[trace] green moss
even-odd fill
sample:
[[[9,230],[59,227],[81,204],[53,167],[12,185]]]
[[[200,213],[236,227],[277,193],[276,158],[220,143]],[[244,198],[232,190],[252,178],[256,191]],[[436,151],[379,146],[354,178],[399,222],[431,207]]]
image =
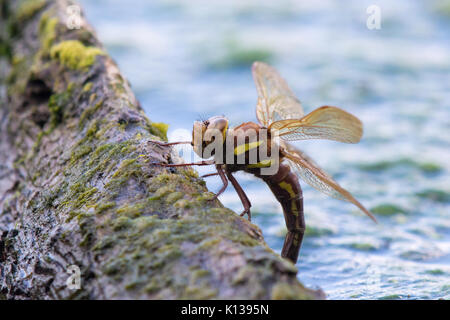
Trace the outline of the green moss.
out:
[[[86,136],[89,140],[89,138],[94,138],[99,129],[99,121],[100,120],[96,119],[92,121],[92,122],[88,128],[86,132]]]
[[[234,275],[232,280],[232,284],[236,286],[236,285],[245,284],[252,277],[254,270],[252,266],[243,266],[245,267],[241,267]]]
[[[182,173],[187,177],[196,179],[199,178],[198,172],[191,167],[187,167],[182,170]],[[200,180],[202,181],[198,181],[199,183],[204,180]]]
[[[36,138],[36,140],[34,144],[32,149],[34,154],[35,153],[38,151],[38,150],[42,141],[43,137],[49,133],[49,131],[43,131],[39,132]]]
[[[25,58],[26,57],[16,55],[12,57],[11,70],[6,79],[8,93],[11,95],[18,94],[22,94],[24,91],[28,82],[30,75],[30,61]]]
[[[302,287],[300,285],[284,283],[277,283],[272,287],[271,294],[271,299],[276,300],[308,300],[314,298],[305,292],[306,290]]]
[[[181,192],[172,192],[174,193],[170,193],[166,198],[166,203],[171,204],[175,203],[177,201],[183,197],[185,195]]]
[[[12,58],[12,49],[9,43],[2,39],[0,39],[0,57],[4,57],[9,60],[13,59]]]
[[[75,163],[80,159],[92,152],[92,147],[88,145],[82,145],[74,151],[72,152],[71,159],[71,163],[73,164]]]
[[[77,215],[73,217],[79,221],[77,222],[79,222],[86,218],[90,218],[92,216],[91,213],[89,213],[85,211],[74,211],[76,212],[72,212]],[[86,225],[86,223],[83,223],[84,228]]]
[[[161,122],[160,123],[152,122],[151,125],[150,129],[150,133],[151,133],[154,135],[161,137],[162,139],[167,141],[167,133],[169,125]]]
[[[130,178],[134,178],[138,180],[145,178],[145,177],[142,173],[142,168],[141,170],[142,165],[135,159],[126,159],[121,162],[119,167],[113,175],[109,182],[105,186],[106,189],[113,192],[118,192],[119,188],[123,187],[129,182]]]
[[[35,182],[40,176],[41,178],[42,173],[38,171],[39,172],[34,173],[32,178],[32,182]]]
[[[116,259],[105,265],[102,270],[103,270],[104,274],[108,275],[109,276],[119,275],[125,271],[122,270],[126,270],[127,265],[127,261],[118,259]]]
[[[204,300],[211,299],[217,296],[218,292],[218,290],[216,289],[208,288],[204,286],[197,287],[195,286],[190,286],[186,287],[183,293],[180,298],[180,299],[185,300]]]
[[[42,44],[42,49],[41,49],[43,53],[49,53],[51,47],[56,38],[56,33],[57,35],[56,29],[59,22],[58,18],[52,17],[46,12],[41,16],[39,27],[39,37]]]
[[[141,232],[151,227],[155,226],[155,225],[157,222],[158,217],[152,216],[141,216],[135,219],[134,220],[134,226],[135,226],[137,231],[140,232]]]
[[[202,193],[195,198],[197,202],[203,202],[212,200],[215,196],[216,195],[212,192],[205,192],[203,193]],[[202,183],[199,184],[203,185]]]
[[[114,208],[116,205],[116,203],[114,202],[108,202],[104,203],[100,203],[95,206],[96,211],[94,212],[98,215],[101,214],[110,209]]]
[[[99,251],[113,247],[116,241],[116,239],[112,236],[108,236],[101,239],[95,243],[92,249],[94,251]]]
[[[165,244],[157,248],[155,253],[161,257],[163,257],[164,264],[170,260],[174,260],[179,258],[182,256],[182,252],[179,247],[178,245],[172,244]]]
[[[85,187],[84,183],[78,182],[74,184],[69,186],[70,191],[74,193],[80,193],[84,191]]]
[[[114,178],[119,176],[122,175],[123,175],[123,173],[127,171],[127,168],[136,163],[136,159],[126,159],[122,161],[118,170],[114,173],[112,177]]]
[[[416,196],[426,199],[431,200],[436,202],[440,202],[445,203],[450,202],[450,193],[443,190],[433,189],[429,189],[421,192],[416,193]]]
[[[199,249],[204,250],[210,249],[219,244],[223,239],[219,238],[213,238],[202,241],[199,245]]]
[[[97,174],[105,175],[112,170],[115,165],[114,159],[121,156],[120,151],[123,146],[129,145],[129,141],[117,144],[104,144],[98,143],[96,149],[92,150],[88,141],[99,134],[94,132],[95,130],[97,121],[94,121],[88,129],[86,133],[86,137],[82,139],[77,148],[72,151],[72,158],[71,162],[74,163],[82,157],[83,157],[89,153],[91,154],[87,161],[86,165],[88,169],[84,169],[83,182],[88,181]],[[116,185],[118,181],[114,179],[113,184]],[[121,180],[121,184],[126,181]]]
[[[64,115],[64,109],[71,103],[72,99],[73,84],[69,84],[65,92],[60,93],[56,93],[50,96],[48,106],[50,113],[50,121],[52,128],[57,126],[63,121]]]
[[[145,202],[143,203],[139,203],[127,204],[121,207],[116,212],[120,215],[124,215],[128,217],[135,218],[141,216],[144,212],[146,207],[146,203]]]
[[[153,180],[156,185],[162,185],[160,184],[166,185],[170,182],[178,179],[179,177],[176,175],[168,173],[163,173],[165,172],[161,173],[156,177]]]
[[[104,272],[119,279],[131,269],[136,269],[135,260],[140,261],[144,274],[127,282],[133,290],[143,290],[150,294],[156,294],[155,299],[166,287],[177,288],[182,291],[181,297],[206,296],[211,298],[216,296],[217,292],[209,286],[207,279],[210,273],[206,270],[193,266],[186,270],[175,269],[188,253],[182,250],[183,243],[198,243],[206,237],[206,228],[198,222],[198,218],[186,219],[179,221],[172,219],[162,219],[156,216],[125,217],[121,215],[117,218],[113,218],[110,222],[118,237],[122,240],[121,233],[126,233],[126,238],[128,249],[122,254],[111,258],[105,265]],[[96,244],[96,248],[104,247],[101,241]],[[143,201],[142,205],[151,205],[152,202]],[[219,228],[223,232],[230,231]],[[194,251],[190,254],[199,254]],[[178,274],[177,278],[172,276]],[[216,212],[211,215],[220,213]]]
[[[76,203],[75,207],[79,208],[81,207],[89,201],[92,200],[94,194],[96,194],[98,190],[96,189],[98,188],[90,188],[80,194],[79,195],[76,201]]]
[[[165,196],[166,195],[173,192],[173,187],[169,186],[163,186],[156,191],[153,196],[148,199],[151,200],[158,200]]]
[[[386,204],[381,204],[371,208],[371,212],[377,215],[388,216],[389,216],[401,213],[406,213],[406,211],[402,208],[394,204],[384,203]]]
[[[120,153],[125,154],[130,154],[136,151],[136,145],[132,144],[127,144],[120,149]],[[131,162],[135,162],[137,161],[137,157],[136,159],[129,159],[131,165]],[[140,155],[139,156],[140,158]]]
[[[113,230],[117,231],[128,227],[132,225],[132,220],[129,218],[125,216],[120,216],[119,218],[115,219],[112,225],[113,229]]]
[[[68,218],[66,220],[67,223],[74,219],[76,217],[80,214],[80,211],[70,211],[68,214]]]
[[[28,20],[36,14],[39,10],[43,8],[47,1],[43,0],[25,0],[27,1],[22,2],[18,8],[16,12],[16,17],[17,21],[22,22]]]
[[[87,47],[77,40],[67,40],[55,45],[51,47],[50,52],[51,59],[55,59],[67,67],[71,69],[76,70],[86,71],[95,61],[96,56],[100,55],[104,55],[104,53],[101,49],[94,47]]]
[[[261,244],[259,241],[253,238],[248,235],[243,236],[241,232],[238,230],[233,230],[228,234],[228,238],[234,242],[237,243],[241,244],[245,246],[250,247],[257,246]]]
[[[157,292],[161,289],[161,287],[156,279],[151,279],[147,285],[145,286],[144,291],[150,294]]]
[[[87,219],[80,222],[79,221],[79,225],[83,235],[83,238],[79,245],[82,247],[87,247],[91,246],[94,240],[95,236],[95,232],[89,226],[93,223],[92,219]]]
[[[190,201],[185,199],[182,199],[178,200],[172,205],[176,208],[178,208],[187,209],[192,207],[192,205]]]
[[[93,83],[91,82],[86,83],[83,87],[83,92],[88,92],[92,89],[93,85]]]
[[[211,275],[211,272],[209,270],[201,269],[194,269],[190,272],[192,272],[192,279],[194,282],[198,280],[199,279],[207,277]]]
[[[115,147],[117,147],[117,145],[108,143],[106,144],[101,144],[97,146],[94,152],[93,151],[94,156],[88,163],[89,166],[92,166],[96,162],[100,159],[97,159]]]

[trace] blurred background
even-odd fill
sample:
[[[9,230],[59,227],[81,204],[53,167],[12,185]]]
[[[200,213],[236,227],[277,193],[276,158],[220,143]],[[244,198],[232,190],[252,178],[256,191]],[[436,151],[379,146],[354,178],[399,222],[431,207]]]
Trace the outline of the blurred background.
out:
[[[303,183],[305,214],[307,230],[298,264],[300,280],[309,287],[321,287],[331,299],[450,299],[450,1],[356,1],[343,4],[337,1],[254,0],[250,1],[166,0],[155,1],[135,0],[80,0],[86,16],[128,80],[150,119],[170,124],[169,140],[189,139],[193,121],[219,114],[227,116],[234,127],[245,121],[255,121],[256,90],[251,75],[250,64],[256,60],[266,61],[276,67],[302,102],[306,113],[322,105],[339,106],[360,118],[364,124],[364,137],[360,144],[350,145],[327,141],[312,140],[296,143],[378,217],[377,226],[350,204],[326,197]],[[281,208],[263,182],[243,173],[237,176],[253,204],[253,222],[262,229],[265,239],[273,250],[280,252],[286,231]],[[370,15],[365,10],[375,3],[381,10],[381,29],[370,30],[365,24]],[[219,199],[229,208],[241,213],[242,206],[232,186]],[[221,185],[217,177],[206,178],[209,190],[217,191]],[[202,167],[200,173],[213,172]]]

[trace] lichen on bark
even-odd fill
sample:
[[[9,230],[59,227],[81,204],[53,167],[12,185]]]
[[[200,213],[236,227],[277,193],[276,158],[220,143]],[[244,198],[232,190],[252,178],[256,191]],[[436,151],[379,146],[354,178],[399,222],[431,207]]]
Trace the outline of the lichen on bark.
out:
[[[297,280],[295,266],[282,259],[265,244],[260,229],[221,205],[206,188],[204,183],[192,168],[168,170],[153,164],[174,160],[170,150],[152,142],[166,139],[167,125],[149,120],[116,66],[97,39],[93,30],[83,19],[82,29],[69,30],[65,25],[68,1],[60,0],[32,2],[0,0],[0,116],[1,120],[0,155],[0,296],[4,298],[72,299],[77,298],[106,299],[114,298],[169,299],[241,298],[246,299],[298,299],[319,297],[318,293],[304,288]],[[75,291],[66,287],[67,269],[71,265],[80,266],[82,278],[81,288]]]

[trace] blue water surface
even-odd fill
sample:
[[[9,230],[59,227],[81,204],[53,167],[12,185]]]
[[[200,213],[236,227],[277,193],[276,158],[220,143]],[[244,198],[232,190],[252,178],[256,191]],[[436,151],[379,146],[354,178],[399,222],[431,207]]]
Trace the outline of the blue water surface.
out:
[[[250,72],[251,61],[265,60],[277,68],[303,103],[306,113],[322,105],[339,106],[360,118],[364,124],[364,136],[360,144],[350,145],[327,141],[304,141],[296,143],[377,216],[379,223],[374,224],[351,204],[328,198],[303,183],[307,232],[298,264],[300,280],[309,287],[321,287],[330,299],[450,299],[450,5],[450,1],[377,1],[381,14],[381,29],[368,30],[366,9],[373,1],[320,1],[283,1],[129,0],[81,0],[86,16],[130,83],[147,114],[153,121],[170,123],[170,139],[189,138],[192,121],[218,114],[226,115],[234,126],[246,121],[255,121],[256,92]],[[279,253],[284,240],[285,228],[281,208],[265,184],[250,175],[236,174],[253,204],[253,222],[261,228],[270,247]],[[232,187],[220,198],[224,205],[240,213],[242,206]],[[218,178],[207,178],[210,190],[217,191],[220,185]],[[210,172],[202,168],[199,173]]]

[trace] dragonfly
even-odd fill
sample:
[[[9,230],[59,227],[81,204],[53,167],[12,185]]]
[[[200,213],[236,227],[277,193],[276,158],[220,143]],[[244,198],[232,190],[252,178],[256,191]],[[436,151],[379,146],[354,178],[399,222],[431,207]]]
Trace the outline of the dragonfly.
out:
[[[168,146],[179,144],[191,144],[198,155],[205,160],[189,163],[159,163],[167,167],[215,165],[216,172],[202,176],[204,177],[218,175],[224,184],[212,199],[215,199],[226,190],[229,181],[233,185],[244,207],[241,216],[246,215],[251,222],[251,204],[243,189],[232,174],[238,171],[244,171],[262,179],[268,186],[282,207],[287,230],[281,256],[296,264],[306,228],[304,219],[303,196],[299,178],[314,188],[332,197],[352,203],[375,222],[375,218],[352,194],[342,187],[327,173],[322,169],[308,156],[288,142],[311,139],[324,139],[347,143],[359,143],[363,133],[362,123],[357,117],[337,107],[331,106],[321,106],[305,116],[301,103],[275,68],[263,62],[253,62],[252,72],[257,91],[256,117],[259,123],[247,122],[230,129],[228,120],[223,116],[215,116],[203,121],[195,121],[193,127],[193,141],[157,142],[159,145]],[[208,160],[204,153],[206,148],[218,140],[224,151],[223,161],[218,161],[217,157]],[[250,161],[250,153],[262,148],[268,148],[276,145],[276,149],[270,149],[267,158],[263,160],[258,156]],[[250,141],[246,135],[249,131],[259,133],[265,130],[266,137]],[[276,170],[270,174],[264,174],[262,170],[276,162]],[[213,138],[212,131],[219,132],[223,140]],[[225,157],[231,153],[233,161],[226,161]],[[237,156],[243,156],[244,161],[236,163]]]

